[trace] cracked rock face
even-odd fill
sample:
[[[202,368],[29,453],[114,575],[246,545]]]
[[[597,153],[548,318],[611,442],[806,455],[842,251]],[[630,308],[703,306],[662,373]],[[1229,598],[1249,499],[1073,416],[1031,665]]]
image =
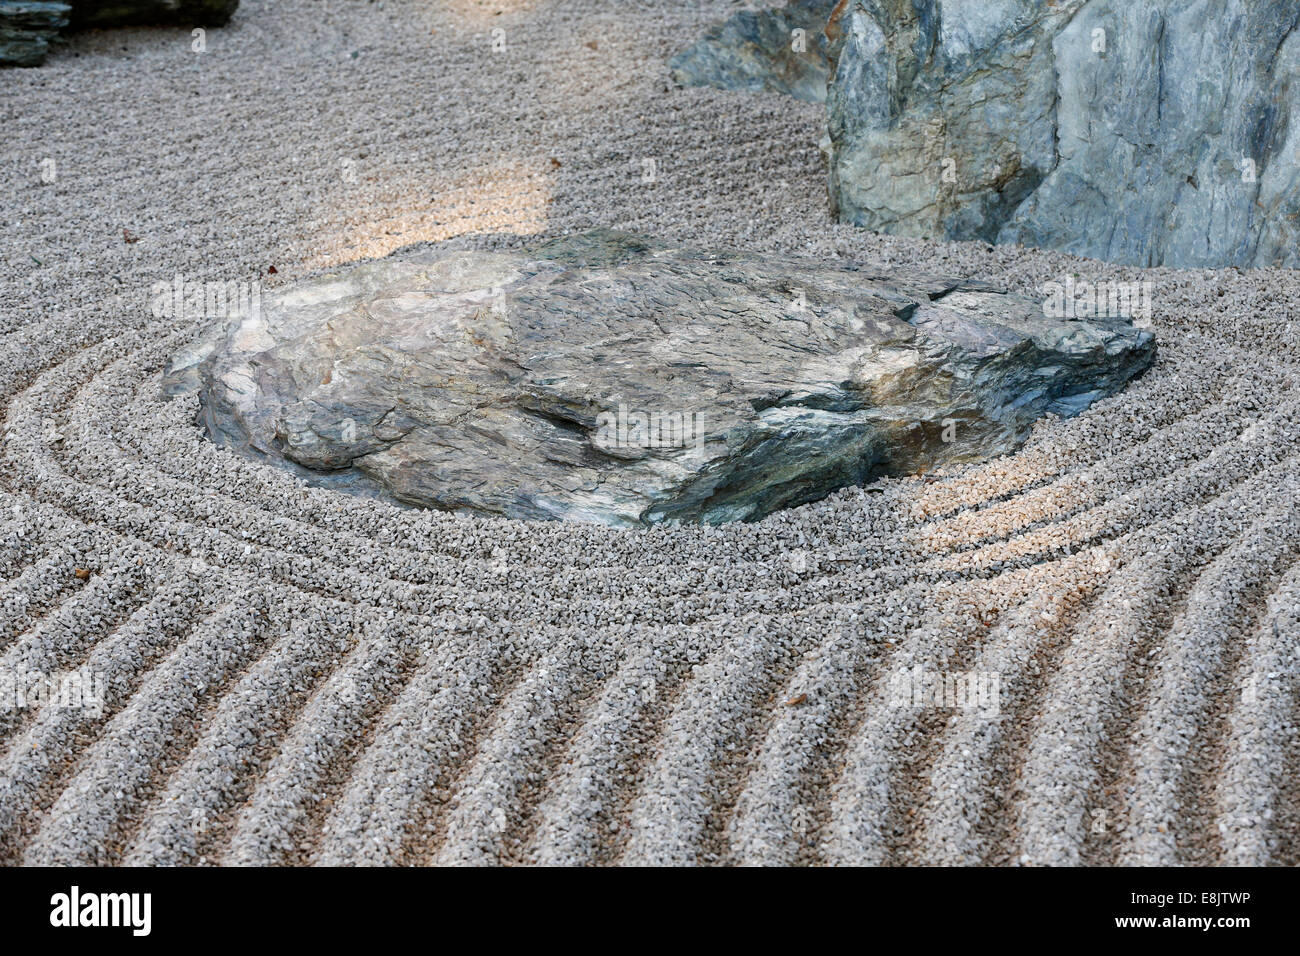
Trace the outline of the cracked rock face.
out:
[[[1300,264],[1300,128],[1291,116],[1300,90],[1300,6],[1288,0],[842,0],[826,28],[832,73],[827,101],[832,205],[842,218],[881,231],[913,236],[1020,243],[1141,266],[1295,266]]]
[[[756,518],[886,474],[905,473],[1009,452],[1022,441],[1034,419],[1047,412],[1070,415],[1122,387],[1154,360],[1154,337],[1123,319],[1046,319],[1042,304],[961,279],[819,261],[681,248],[626,234],[598,230],[515,253],[428,250],[351,267],[265,296],[260,307],[221,322],[173,362],[164,382],[170,392],[198,389],[202,422],[213,440],[330,483],[416,505],[536,519],[567,519],[631,526],[673,520],[715,523]]]
[[[824,29],[836,0],[791,0],[782,8],[758,10],[744,10],[712,28],[695,44],[673,57],[668,64],[673,80],[685,86],[711,86],[719,89],[785,93],[810,102],[824,102],[829,71],[826,57]]]

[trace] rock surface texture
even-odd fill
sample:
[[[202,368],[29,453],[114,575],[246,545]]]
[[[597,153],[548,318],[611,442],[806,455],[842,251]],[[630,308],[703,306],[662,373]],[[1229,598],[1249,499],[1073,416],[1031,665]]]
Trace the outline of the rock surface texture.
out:
[[[228,22],[238,6],[238,0],[91,0],[70,0],[66,2],[37,2],[33,0],[0,0],[0,66],[38,66],[43,62],[51,42],[61,31],[134,25],[171,24],[189,26],[221,26]]]
[[[1207,266],[1297,266],[1300,259],[1300,130],[1291,113],[1300,87],[1300,6],[1290,0],[997,0],[842,0],[826,28],[833,73],[827,97],[831,202],[840,217],[871,229],[911,236],[1021,243],[1134,265]]]
[[[699,41],[670,60],[669,67],[673,80],[685,86],[705,86],[754,92],[781,92],[812,102],[824,102],[829,70],[826,57],[824,28],[836,0],[792,0],[785,7],[767,10],[744,10],[712,28]]]
[[[68,23],[69,6],[65,3],[53,2],[34,2],[30,0],[0,0],[0,66],[36,66],[42,62],[48,50],[49,43]]]
[[[362,265],[270,295],[265,307],[224,322],[174,361],[167,377],[171,391],[199,388],[204,422],[213,438],[247,452],[376,489],[405,503],[526,518],[562,518],[626,526],[673,520],[715,523],[756,518],[886,474],[898,474],[1010,452],[1043,413],[1073,414],[1145,370],[1155,355],[1154,338],[1123,319],[1046,319],[1041,303],[957,279],[808,260],[692,250],[604,230],[555,241],[523,253],[425,251]]]

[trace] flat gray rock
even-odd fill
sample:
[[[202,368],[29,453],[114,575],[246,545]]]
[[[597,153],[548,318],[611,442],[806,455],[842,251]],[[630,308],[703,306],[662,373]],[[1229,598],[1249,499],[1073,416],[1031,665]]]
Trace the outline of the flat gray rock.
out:
[[[164,381],[169,392],[198,389],[203,426],[215,441],[325,481],[422,506],[537,519],[568,519],[629,526],[672,520],[714,523],[754,519],[870,480],[1009,452],[1043,413],[1070,415],[1118,389],[1153,362],[1155,339],[1126,319],[1047,319],[1042,303],[955,278],[810,260],[683,248],[601,229],[515,253],[426,250],[351,267],[265,296],[259,308],[221,321],[173,362]]]
[[[140,25],[220,26],[228,22],[238,6],[239,0],[66,0],[62,2],[42,2],[38,0],[0,0],[0,66],[38,66],[43,62],[52,41],[61,33],[84,29]]]
[[[27,67],[39,65],[45,58],[50,42],[68,23],[70,8],[66,2],[38,2],[34,0],[0,0],[0,66],[14,66]]]
[[[829,71],[825,50],[825,37],[823,31],[837,0],[791,0],[784,7],[760,10],[745,10],[710,28],[700,40],[671,59],[668,64],[672,79],[684,86],[708,86],[729,90],[784,93],[809,102],[824,102]]]
[[[832,72],[827,101],[832,206],[843,219],[880,231],[910,236],[1020,243],[1143,267],[1300,266],[1300,117],[1294,116],[1300,84],[1300,5],[1291,0],[919,0],[907,3],[844,0],[826,28]]]

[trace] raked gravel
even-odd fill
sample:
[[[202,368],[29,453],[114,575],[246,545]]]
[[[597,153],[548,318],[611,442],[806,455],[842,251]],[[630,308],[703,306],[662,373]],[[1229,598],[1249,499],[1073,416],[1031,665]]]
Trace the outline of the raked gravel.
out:
[[[1123,269],[1049,252],[879,237],[829,220],[819,140],[822,108],[779,96],[672,88],[664,61],[735,4],[584,0],[340,3],[246,0],[229,28],[208,31],[202,53],[188,31],[134,29],[78,35],[39,69],[0,73],[3,244],[0,248],[0,675],[79,673],[104,690],[97,706],[0,704],[0,863],[1300,863],[1300,739],[1297,735],[1300,618],[1297,273]],[[158,373],[199,323],[152,317],[150,289],[175,277],[280,283],[423,241],[497,249],[599,225],[692,243],[909,265],[980,277],[1026,293],[1061,277],[1152,281],[1160,362],[1131,388],[1070,421],[1043,421],[1017,455],[951,473],[883,482],[753,524],[626,531],[420,513],[313,487],[210,446],[193,423],[193,403],[161,400]],[[913,669],[997,679],[987,706],[899,706],[897,676]]]

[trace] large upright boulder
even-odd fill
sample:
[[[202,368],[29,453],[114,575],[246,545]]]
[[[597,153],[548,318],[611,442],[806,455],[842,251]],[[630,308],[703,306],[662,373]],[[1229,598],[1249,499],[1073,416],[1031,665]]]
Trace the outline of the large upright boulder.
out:
[[[1138,266],[1300,265],[1300,124],[1293,123],[1300,87],[1300,4],[1288,0],[842,0],[826,29],[833,73],[827,102],[831,201],[839,216],[867,227],[902,235],[1024,243]]]
[[[215,322],[209,334],[175,360],[166,378],[169,391],[198,390],[204,429],[218,442],[324,482],[424,506],[525,518],[561,518],[628,526],[671,520],[711,522],[753,519],[871,479],[1012,451],[1044,412],[1072,415],[1146,369],[1154,356],[1154,338],[1125,319],[1051,319],[1041,303],[954,278],[802,259],[684,248],[620,233],[597,231],[516,253],[430,251],[363,264],[276,292]],[[203,307],[206,290],[162,291],[158,308]]]

